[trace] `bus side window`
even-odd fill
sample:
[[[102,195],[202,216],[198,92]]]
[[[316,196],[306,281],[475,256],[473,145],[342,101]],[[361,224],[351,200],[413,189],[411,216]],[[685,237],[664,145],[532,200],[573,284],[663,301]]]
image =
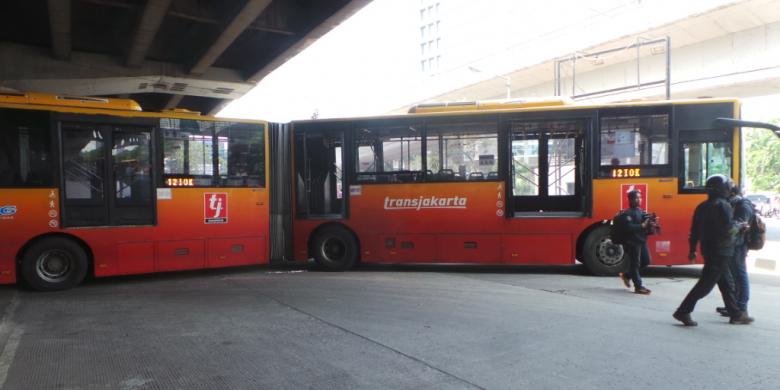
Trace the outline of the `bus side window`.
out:
[[[703,190],[707,177],[716,174],[723,174],[730,177],[732,172],[731,166],[732,156],[731,144],[728,142],[683,142],[681,144],[681,151],[683,163],[681,173],[680,181],[685,184],[684,189],[695,190]]]
[[[215,184],[214,171],[215,166],[214,149],[214,123],[209,121],[201,121],[185,119],[163,118],[160,121],[160,128],[163,135],[163,178],[192,178],[193,187],[210,187]]]
[[[386,126],[370,124],[359,129],[356,135],[355,150],[357,182],[362,183],[400,183],[417,182],[422,180],[422,144],[421,127],[413,124],[409,125],[398,125]]]
[[[669,173],[670,153],[669,145],[670,133],[669,115],[664,113],[656,114],[602,116],[600,124],[600,177],[614,177],[613,166],[648,167],[641,172],[651,172],[649,176],[663,176]]]
[[[218,161],[221,186],[228,187],[264,187],[264,136],[262,127],[253,124],[221,122],[217,124],[216,131],[218,143]]]
[[[0,134],[0,187],[7,186],[28,186],[37,187],[53,185],[52,173],[54,170],[50,156],[51,143],[49,129],[48,115],[42,112],[11,110],[0,110],[0,124],[3,130]]]
[[[428,177],[433,181],[474,181],[485,180],[485,171],[495,173],[496,179],[498,170],[498,127],[495,119],[475,119],[470,118],[443,122],[433,122],[428,125],[426,139],[426,158],[427,168],[439,173]]]

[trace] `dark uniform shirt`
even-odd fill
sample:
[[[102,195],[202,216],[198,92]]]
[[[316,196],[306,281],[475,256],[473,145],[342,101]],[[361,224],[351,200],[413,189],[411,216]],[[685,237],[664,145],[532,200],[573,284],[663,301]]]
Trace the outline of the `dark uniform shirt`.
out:
[[[647,213],[639,207],[632,207],[625,210],[627,218],[627,222],[626,226],[628,231],[626,238],[629,243],[636,244],[641,244],[646,242],[647,238],[647,234],[641,225]]]
[[[738,230],[737,223],[734,221],[732,207],[726,199],[720,198],[711,198],[698,205],[694,213],[690,232],[689,243],[691,252],[695,251],[697,242],[701,242],[701,251],[703,256],[732,256],[734,252],[736,237]]]

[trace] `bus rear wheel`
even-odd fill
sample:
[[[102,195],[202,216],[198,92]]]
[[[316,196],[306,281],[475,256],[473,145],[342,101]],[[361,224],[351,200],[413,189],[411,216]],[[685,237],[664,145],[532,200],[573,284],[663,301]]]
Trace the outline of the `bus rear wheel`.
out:
[[[329,271],[342,271],[350,269],[357,261],[358,255],[358,244],[354,236],[347,230],[343,228],[335,226],[329,226],[317,232],[312,242],[312,248],[313,256],[317,264],[322,268]]]
[[[609,226],[603,225],[591,231],[585,239],[583,251],[583,262],[590,272],[595,275],[604,276],[614,276],[625,269],[625,252],[621,245],[613,243],[609,235]]]
[[[52,291],[68,289],[74,287],[83,281],[86,275],[88,267],[88,260],[87,255],[83,248],[73,240],[62,237],[49,237],[34,243],[25,253],[22,258],[21,271],[23,279],[32,289],[40,291]]]

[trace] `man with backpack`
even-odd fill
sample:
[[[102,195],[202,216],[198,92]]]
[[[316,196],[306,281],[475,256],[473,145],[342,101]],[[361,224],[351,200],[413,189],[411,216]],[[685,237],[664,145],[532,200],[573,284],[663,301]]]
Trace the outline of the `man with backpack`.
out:
[[[697,322],[693,321],[690,315],[698,301],[710,293],[728,267],[734,255],[734,247],[737,233],[747,227],[744,223],[738,223],[734,221],[732,208],[728,201],[733,183],[729,177],[719,174],[708,177],[705,186],[709,198],[697,206],[694,213],[690,231],[689,246],[689,260],[695,260],[697,243],[701,245],[701,251],[704,258],[704,265],[700,278],[673,314],[674,318],[687,326],[696,326]],[[730,319],[729,324],[749,324],[754,320],[739,308],[731,291],[727,288],[721,290]]]
[[[738,232],[735,241],[735,248],[733,257],[730,262],[727,271],[725,272],[719,285],[721,289],[726,288],[730,289],[736,300],[737,305],[741,311],[747,313],[747,303],[749,299],[749,283],[748,274],[746,268],[746,257],[748,249],[749,232],[749,228]],[[750,201],[742,196],[740,187],[735,184],[730,191],[731,195],[730,202],[733,209],[733,216],[735,221],[740,224],[749,226],[751,221],[755,219],[755,214],[754,207]],[[727,308],[718,306],[715,310],[723,316],[729,316]]]
[[[613,239],[617,243],[622,244],[629,267],[628,272],[619,274],[622,281],[627,288],[631,288],[631,281],[634,285],[635,294],[649,295],[652,291],[644,287],[639,271],[640,267],[650,263],[649,251],[646,244],[648,232],[654,229],[655,222],[641,207],[641,192],[637,190],[632,190],[627,193],[630,208],[620,211],[613,222],[615,233]]]

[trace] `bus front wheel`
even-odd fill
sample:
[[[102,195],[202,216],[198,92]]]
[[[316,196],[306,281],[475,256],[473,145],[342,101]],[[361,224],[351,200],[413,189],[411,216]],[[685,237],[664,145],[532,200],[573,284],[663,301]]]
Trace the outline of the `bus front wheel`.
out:
[[[312,243],[313,255],[316,262],[321,268],[331,271],[342,271],[350,269],[356,262],[358,257],[358,245],[354,236],[346,229],[336,226],[331,226],[324,228],[316,233]]]
[[[588,270],[595,275],[606,276],[613,276],[624,270],[624,258],[625,252],[621,245],[613,243],[609,235],[609,226],[603,225],[591,231],[585,239],[583,251],[583,261]]]
[[[83,281],[86,275],[88,267],[88,258],[84,249],[77,243],[70,239],[62,237],[49,237],[34,243],[25,253],[22,258],[21,271],[24,281],[33,289],[40,291],[52,291],[68,289],[74,287]]]

